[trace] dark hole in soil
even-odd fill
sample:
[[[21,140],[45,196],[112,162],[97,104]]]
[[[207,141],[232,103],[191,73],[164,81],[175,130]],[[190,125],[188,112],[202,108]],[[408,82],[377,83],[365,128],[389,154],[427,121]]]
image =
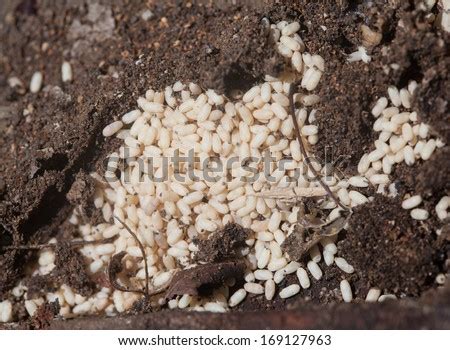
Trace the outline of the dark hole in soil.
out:
[[[2,227],[0,225],[0,247],[13,245],[12,244],[13,242],[13,238],[11,234]]]
[[[410,63],[409,67],[406,68],[400,77],[399,85],[397,86],[402,87],[403,87],[407,86],[408,82],[412,80],[420,82],[423,78],[423,74],[421,69],[417,61],[414,57],[410,57]]]
[[[247,89],[243,87],[250,87],[254,83],[256,79],[247,72],[252,70],[244,70],[240,67],[236,65],[231,65],[231,71],[227,74],[226,74],[224,78],[225,90],[227,96],[233,90],[237,90],[237,89],[245,91]]]
[[[49,187],[43,197],[44,198],[41,202],[39,206],[34,209],[29,218],[19,230],[24,233],[25,238],[46,225],[51,222],[52,218],[56,217],[60,210],[67,205],[67,200],[65,194],[60,192],[54,187]]]
[[[363,1],[361,0],[356,1],[354,0],[345,1],[347,2],[347,10],[350,11],[357,11],[359,6],[361,5]]]
[[[26,15],[36,15],[37,13],[37,1],[35,0],[23,0],[16,8],[16,12],[22,13]]]
[[[38,159],[37,161],[40,167],[40,169],[35,173],[35,177],[36,175],[40,175],[46,170],[59,170],[57,171],[64,169],[68,162],[68,158],[66,154],[56,153],[57,154],[53,154],[50,158],[46,159]]]
[[[348,54],[349,54],[355,51],[355,45],[346,38],[345,35],[340,35],[338,39],[337,40],[345,53]]]

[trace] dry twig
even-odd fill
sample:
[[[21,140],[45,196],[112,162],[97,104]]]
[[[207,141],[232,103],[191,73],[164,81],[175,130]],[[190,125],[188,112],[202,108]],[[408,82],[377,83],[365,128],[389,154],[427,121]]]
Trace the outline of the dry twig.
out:
[[[149,288],[149,277],[148,266],[147,257],[144,246],[143,245],[135,233],[131,230],[129,226],[124,223],[121,219],[116,216],[115,217],[126,229],[132,236],[135,240],[138,245],[138,246],[141,251],[143,258],[144,262],[145,276],[146,281],[145,286],[145,293],[146,297],[150,297]]]
[[[333,200],[338,206],[345,210],[350,210],[346,206],[342,204],[339,200],[334,194],[326,183],[322,179],[314,167],[312,166],[311,161],[307,154],[297,119],[295,116],[295,110],[294,97],[293,99],[296,84],[292,83],[290,86],[289,95],[290,113],[293,121],[296,137],[298,141],[303,158],[306,164],[313,174],[315,178],[315,180],[319,182],[326,192]]]

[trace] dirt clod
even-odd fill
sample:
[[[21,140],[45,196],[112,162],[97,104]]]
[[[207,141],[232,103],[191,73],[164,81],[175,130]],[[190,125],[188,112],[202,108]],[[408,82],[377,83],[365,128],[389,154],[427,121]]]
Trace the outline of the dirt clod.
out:
[[[198,246],[199,250],[195,256],[195,260],[201,262],[218,262],[238,257],[240,248],[245,247],[245,241],[249,234],[248,230],[237,224],[227,224],[223,229],[215,232],[210,235],[205,239],[198,239],[194,241]]]
[[[64,242],[56,244],[55,253],[55,274],[60,281],[70,286],[81,295],[88,296],[92,294],[94,290],[94,285],[86,270],[84,259],[82,255],[68,243]]]

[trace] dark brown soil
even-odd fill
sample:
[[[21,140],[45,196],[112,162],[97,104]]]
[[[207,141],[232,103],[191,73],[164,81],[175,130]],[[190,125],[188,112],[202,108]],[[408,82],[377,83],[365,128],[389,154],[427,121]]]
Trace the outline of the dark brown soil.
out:
[[[422,11],[415,9],[414,1],[339,1],[335,3],[326,1],[237,1],[242,5],[228,6],[226,1],[194,5],[186,1],[167,1],[130,2],[125,0],[56,2],[48,0],[12,0],[0,3],[0,157],[0,246],[46,242],[52,236],[71,238],[76,234],[66,221],[74,205],[85,205],[85,221],[96,221],[99,214],[88,205],[91,186],[86,174],[102,167],[103,158],[117,143],[102,138],[101,130],[108,123],[133,107],[138,96],[150,87],[158,89],[178,80],[197,81],[203,86],[227,92],[235,88],[245,89],[268,73],[279,71],[279,59],[267,39],[264,17],[272,21],[297,19],[302,23],[301,34],[309,51],[317,53],[325,58],[327,68],[318,92],[322,99],[317,116],[321,140],[313,151],[322,161],[334,161],[339,172],[351,173],[363,153],[371,150],[375,136],[371,127],[373,120],[369,112],[375,100],[386,92],[388,85],[405,86],[411,78],[422,84],[416,93],[414,105],[422,119],[431,125],[433,132],[449,143],[448,78],[449,56],[445,45],[450,36],[431,23]],[[443,225],[434,219],[419,225],[400,209],[399,198],[390,200],[377,197],[375,201],[356,210],[340,247],[343,255],[359,271],[350,280],[358,298],[362,298],[368,288],[375,285],[389,292],[403,291],[407,296],[417,296],[434,285],[433,275],[445,269],[449,242],[437,239],[435,233]],[[431,210],[440,198],[449,191],[449,152],[447,147],[438,152],[428,161],[410,168],[399,166],[393,175],[400,193],[420,193],[425,197],[424,205]],[[0,299],[7,297],[33,257],[32,252],[2,251],[0,258]],[[327,268],[323,279],[298,297],[322,303],[335,301],[341,275],[337,269]],[[373,59],[370,64],[346,62],[346,55],[356,50],[362,40],[361,23],[382,34],[381,42],[368,50]],[[258,296],[247,300],[241,307],[245,310],[286,308],[285,302],[279,300],[269,303]],[[28,81],[35,70],[43,71],[45,88],[35,96],[27,91]],[[63,85],[60,76],[61,62],[71,60],[75,81]],[[10,88],[7,81],[10,77],[19,77],[25,88]],[[68,268],[78,272],[77,259],[68,257]],[[141,15],[145,9],[151,9],[153,17],[144,21]],[[81,282],[80,289],[87,287],[90,282]]]
[[[194,241],[198,246],[199,250],[195,256],[195,261],[206,262],[219,262],[235,258],[239,255],[240,249],[246,246],[245,241],[248,236],[248,230],[243,229],[240,225],[234,224],[227,224],[224,229],[213,233],[205,239],[199,239]]]
[[[350,263],[354,266],[358,279],[355,284],[355,293],[361,295],[366,295],[368,288],[377,287],[386,292],[410,296],[419,296],[422,291],[434,284],[434,279],[445,259],[445,243],[437,240],[433,231],[433,223],[426,221],[420,224],[412,219],[408,211],[399,209],[402,201],[397,198],[391,199],[377,194],[374,201],[362,207],[357,207],[349,223],[349,228],[344,240],[339,241],[340,254]]]

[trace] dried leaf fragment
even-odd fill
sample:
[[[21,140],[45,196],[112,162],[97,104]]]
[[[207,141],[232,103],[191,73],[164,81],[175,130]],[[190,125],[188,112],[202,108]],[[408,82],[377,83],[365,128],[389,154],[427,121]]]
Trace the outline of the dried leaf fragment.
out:
[[[177,296],[180,296],[185,294],[194,295],[199,295],[206,291],[212,287],[223,285],[229,278],[233,277],[237,279],[242,278],[246,267],[244,261],[240,260],[238,261],[231,261],[216,263],[211,263],[203,265],[199,265],[190,269],[180,271],[174,276],[170,285],[165,295],[165,299],[169,300]]]

